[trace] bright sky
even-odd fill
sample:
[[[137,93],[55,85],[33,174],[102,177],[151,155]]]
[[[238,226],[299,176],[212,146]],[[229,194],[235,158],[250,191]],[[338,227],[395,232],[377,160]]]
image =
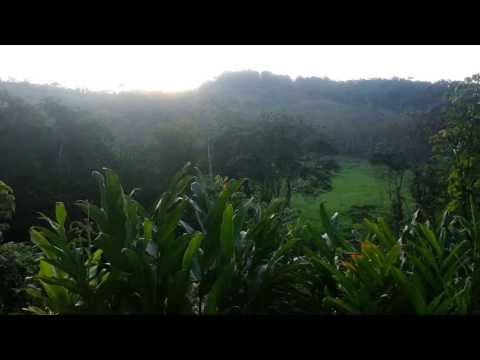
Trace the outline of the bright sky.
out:
[[[48,83],[57,82],[64,86],[113,91],[139,89],[143,90],[178,91],[193,89],[226,71],[252,70],[267,71],[282,75],[288,75],[294,79],[299,76],[328,77],[335,80],[342,80],[377,77],[382,78],[398,77],[432,81],[443,79],[460,80],[480,71],[480,46],[434,46],[430,45],[402,46],[381,45],[373,46],[360,45],[352,46],[281,46],[265,45],[245,46],[217,45],[171,46],[157,45],[153,46],[73,45],[39,45],[29,46],[21,45],[11,46],[1,45],[0,50],[0,78],[6,80],[13,78],[20,81],[27,80],[33,83]]]

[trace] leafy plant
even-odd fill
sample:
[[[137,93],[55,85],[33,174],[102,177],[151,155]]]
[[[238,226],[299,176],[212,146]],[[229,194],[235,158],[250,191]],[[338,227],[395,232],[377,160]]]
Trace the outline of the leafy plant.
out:
[[[51,228],[33,227],[31,231],[32,240],[42,251],[39,272],[36,277],[40,287],[31,287],[27,291],[39,301],[40,306],[31,306],[27,310],[40,314],[96,313],[177,313],[186,314],[263,313],[284,311],[302,294],[297,286],[300,281],[297,274],[301,264],[292,256],[292,250],[299,240],[293,237],[286,220],[281,215],[283,201],[274,202],[267,209],[257,206],[240,191],[243,181],[218,178],[212,180],[198,175],[193,182],[185,167],[172,181],[169,190],[162,195],[150,213],[133,199],[134,192],[125,195],[117,176],[107,168],[104,175],[96,173],[100,190],[100,207],[84,201],[78,204],[87,216],[86,221],[70,228],[66,227],[67,213],[63,203],[56,203],[55,220],[42,215]],[[187,190],[190,184],[190,196]]]
[[[220,313],[260,313],[277,312],[289,305],[292,312],[294,300],[301,294],[296,287],[299,279],[295,276],[300,264],[292,258],[292,250],[298,242],[292,235],[288,225],[290,221],[284,216],[285,205],[283,201],[275,201],[265,208],[256,203],[253,198],[247,198],[240,190],[244,181],[218,177],[212,181],[200,174],[192,184],[192,201],[198,224],[206,236],[199,251],[197,272],[199,309],[199,313],[213,314]]]
[[[30,307],[29,310],[38,313],[155,313],[188,312],[188,290],[190,266],[203,236],[198,233],[187,234],[180,229],[179,223],[187,202],[184,192],[190,180],[184,169],[174,178],[171,186],[156,203],[153,212],[149,213],[133,198],[134,192],[126,195],[117,176],[111,170],[105,169],[104,174],[96,173],[100,191],[100,207],[85,201],[78,204],[87,216],[86,222],[88,227],[80,239],[75,236],[78,232],[67,231],[66,226],[67,213],[63,204],[57,202],[55,221],[43,216],[51,228],[33,227],[31,231],[32,241],[37,244],[43,253],[37,278],[42,289],[30,289],[30,293],[42,302],[42,307]]]
[[[25,291],[26,286],[29,282],[29,278],[35,273],[37,265],[37,253],[33,246],[28,244],[8,242],[0,245],[0,313],[10,314],[11,313],[20,313],[22,308],[28,303],[28,297]]]
[[[3,238],[2,231],[9,230],[9,225],[6,223],[3,222],[11,219],[15,210],[15,197],[12,189],[8,185],[1,181],[0,182],[0,242]]]
[[[473,299],[471,295],[472,271],[467,268],[472,256],[468,249],[468,241],[463,233],[459,233],[452,222],[447,222],[448,212],[444,216],[441,221],[435,228],[428,222],[421,224],[416,221],[417,213],[412,221],[397,238],[384,221],[372,222],[365,219],[364,228],[368,234],[357,240],[356,250],[352,252],[351,246],[341,243],[340,251],[335,251],[337,258],[332,258],[332,250],[329,257],[325,256],[328,252],[307,252],[313,264],[321,274],[328,274],[335,280],[335,286],[329,290],[323,301],[324,305],[336,313],[361,314],[391,314],[395,313],[436,314],[465,313],[473,310],[470,303]],[[332,227],[327,222],[326,227]]]

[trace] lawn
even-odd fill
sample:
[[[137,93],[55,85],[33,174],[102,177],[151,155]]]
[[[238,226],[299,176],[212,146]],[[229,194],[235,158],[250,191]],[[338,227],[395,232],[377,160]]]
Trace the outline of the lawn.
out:
[[[341,169],[332,179],[332,184],[333,190],[318,196],[306,196],[299,194],[295,194],[292,201],[293,207],[299,211],[303,219],[314,224],[319,220],[318,210],[320,203],[324,202],[326,209],[332,214],[338,211],[340,220],[343,225],[348,226],[352,224],[352,220],[348,214],[350,207],[354,205],[360,206],[371,205],[375,207],[374,216],[383,216],[389,211],[390,203],[388,195],[388,184],[384,174],[384,170],[380,167],[371,165],[368,161],[349,158],[338,158]],[[406,199],[407,213],[411,212],[413,201],[408,190],[408,181],[407,181],[404,195]]]

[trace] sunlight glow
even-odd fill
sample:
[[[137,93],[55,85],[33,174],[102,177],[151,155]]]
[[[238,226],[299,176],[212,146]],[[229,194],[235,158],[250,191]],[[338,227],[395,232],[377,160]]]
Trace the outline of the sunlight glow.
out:
[[[4,46],[0,47],[0,79],[5,80],[12,78],[19,81],[27,80],[33,83],[57,83],[67,87],[114,91],[139,89],[172,92],[193,89],[226,71],[252,70],[272,72],[281,75],[288,75],[293,79],[299,76],[307,77],[314,76],[342,80],[365,78],[388,78],[397,77],[431,81],[443,79],[460,80],[479,71],[480,46],[433,46],[429,45],[403,46],[275,46],[271,45],[237,46],[214,46],[208,45],[180,46],[144,46],[80,45],[56,46],[46,45],[24,46]]]

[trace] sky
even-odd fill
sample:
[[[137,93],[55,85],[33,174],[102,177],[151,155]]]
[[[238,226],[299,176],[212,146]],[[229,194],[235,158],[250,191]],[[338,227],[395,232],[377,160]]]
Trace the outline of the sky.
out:
[[[5,80],[14,79],[20,81],[27,80],[33,83],[45,84],[56,82],[65,87],[82,88],[98,91],[142,90],[172,92],[191,90],[227,71],[253,70],[270,72],[281,75],[288,75],[292,78],[313,76],[341,80],[396,77],[430,81],[445,80],[461,80],[480,71],[480,46],[386,45],[322,46],[234,45],[154,45],[148,46],[86,45],[0,45],[0,79]]]

